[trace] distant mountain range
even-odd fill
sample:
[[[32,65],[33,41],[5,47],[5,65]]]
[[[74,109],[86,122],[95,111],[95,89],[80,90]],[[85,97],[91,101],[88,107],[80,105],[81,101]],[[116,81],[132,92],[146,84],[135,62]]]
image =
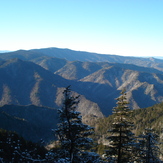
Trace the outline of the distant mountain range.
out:
[[[131,109],[136,109],[148,107],[158,103],[163,102],[163,60],[152,58],[129,57],[125,57],[114,55],[105,55],[93,53],[69,50],[70,49],[48,48],[47,49],[21,50],[12,52],[2,53],[0,55],[0,104],[1,106],[0,113],[2,117],[7,124],[6,116],[10,119],[15,117],[16,112],[21,108],[27,111],[27,115],[30,116],[31,108],[33,109],[36,107],[33,106],[27,109],[30,105],[47,108],[51,107],[54,111],[62,105],[62,93],[65,87],[66,87],[70,84],[74,95],[80,95],[80,101],[78,109],[82,114],[83,116],[88,115],[99,117],[107,116],[112,114],[112,108],[117,105],[115,98],[118,97],[121,89],[126,88],[128,100],[129,100]],[[12,113],[7,110],[3,110],[9,105],[18,106],[12,108],[17,108]],[[20,116],[14,120],[16,124],[18,123]],[[44,114],[40,109],[40,114],[36,109],[39,115]],[[51,110],[47,109],[47,113],[51,114]],[[56,112],[52,114],[56,117]],[[26,121],[23,121],[25,126]]]
[[[115,105],[115,99],[119,94],[120,90],[125,87],[128,93],[128,98],[130,102],[130,107],[134,109],[147,107],[163,101],[163,60],[152,58],[147,58],[125,57],[113,55],[104,55],[92,53],[75,51],[67,49],[48,48],[46,49],[38,49],[26,51],[24,50],[0,54],[0,74],[1,78],[0,83],[0,105],[9,104],[28,105],[33,104],[38,106],[59,107],[58,101],[62,101],[58,97],[58,95],[65,86],[72,85],[72,90],[78,94],[82,95],[81,98],[82,107],[80,109],[83,114],[88,114],[84,111],[93,110],[92,114],[103,116],[111,115],[112,109]],[[87,109],[89,105],[89,109]]]

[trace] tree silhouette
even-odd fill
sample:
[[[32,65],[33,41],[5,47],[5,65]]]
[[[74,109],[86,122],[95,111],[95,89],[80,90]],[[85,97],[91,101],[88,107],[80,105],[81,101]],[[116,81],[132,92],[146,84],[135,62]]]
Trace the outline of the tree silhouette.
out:
[[[63,106],[61,109],[58,109],[59,119],[60,117],[60,123],[58,123],[58,127],[55,131],[59,141],[61,149],[59,155],[59,157],[63,158],[67,158],[68,161],[72,163],[77,162],[81,162],[81,159],[85,159],[88,155],[91,156],[86,151],[90,149],[92,147],[91,143],[94,141],[90,138],[87,137],[91,135],[95,132],[93,132],[93,128],[87,125],[82,123],[82,118],[81,113],[77,111],[77,106],[79,102],[79,96],[72,96],[72,93],[69,85],[64,91],[63,93],[64,97]]]
[[[114,161],[118,163],[123,163],[131,161],[132,157],[131,153],[134,146],[134,135],[132,132],[134,125],[129,119],[130,109],[127,105],[128,105],[128,102],[126,96],[125,90],[123,90],[122,89],[121,94],[116,100],[117,100],[117,105],[114,109],[113,107],[113,112],[114,116],[115,116],[113,124],[112,122],[112,127],[109,131],[111,134],[112,135],[107,138],[109,141],[109,147],[107,151],[107,155],[109,160],[114,162]]]
[[[144,133],[138,137],[139,139],[139,162],[148,163],[157,163],[161,162],[159,158],[160,150],[158,146],[159,145],[158,140],[159,136],[155,133],[153,129],[146,128]]]

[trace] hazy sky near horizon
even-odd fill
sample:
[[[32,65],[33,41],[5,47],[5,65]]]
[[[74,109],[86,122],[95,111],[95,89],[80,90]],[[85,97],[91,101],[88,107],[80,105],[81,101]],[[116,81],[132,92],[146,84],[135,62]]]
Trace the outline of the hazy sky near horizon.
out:
[[[105,54],[112,54],[128,56],[163,56],[163,0],[0,0],[0,50],[8,50],[31,49],[52,47],[67,48],[75,50],[94,52]]]

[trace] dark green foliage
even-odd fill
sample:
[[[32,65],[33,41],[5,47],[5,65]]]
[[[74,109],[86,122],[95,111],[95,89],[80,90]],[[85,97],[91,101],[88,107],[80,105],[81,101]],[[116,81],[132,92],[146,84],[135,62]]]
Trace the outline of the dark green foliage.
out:
[[[19,136],[15,133],[6,131],[2,129],[0,129],[0,159],[4,161],[2,162],[9,162],[18,163],[25,162],[23,163],[29,162],[33,162],[31,161],[36,159],[36,160],[40,159],[41,160],[45,158],[45,153],[46,155],[47,151],[44,147],[39,145],[25,140],[21,137]]]
[[[135,133],[135,137],[136,136],[142,135],[146,127],[147,128],[153,128],[155,132],[159,137],[158,138],[158,147],[159,147],[162,154],[160,156],[162,155],[163,157],[163,144],[160,142],[163,142],[162,136],[163,128],[163,103],[160,103],[148,108],[134,110],[130,111],[130,118],[134,124],[134,128],[133,133]],[[111,136],[111,133],[108,133],[108,128],[111,128],[114,121],[115,116],[114,114],[105,118],[99,119],[96,120],[96,124],[95,124],[91,126],[95,126],[95,138],[100,141],[98,142],[105,143],[104,137]],[[104,153],[103,149],[105,148],[104,146],[101,150],[101,147],[98,148],[98,153],[102,154]],[[102,145],[98,145],[100,146]]]
[[[132,110],[130,116],[130,118],[133,122],[135,126],[133,130],[136,136],[140,135],[144,130],[146,128],[155,128],[153,129],[157,132],[155,133],[161,134],[163,126],[163,103],[160,103],[148,108]],[[110,128],[112,123],[113,123],[115,115],[112,115],[105,118],[99,119],[98,119],[96,123],[96,127],[95,129],[96,135],[102,136],[101,135],[107,134],[107,129]]]
[[[108,158],[112,160],[114,160],[118,163],[126,163],[132,160],[132,152],[134,144],[134,135],[132,131],[132,130],[134,126],[132,122],[129,119],[130,110],[127,105],[128,103],[126,97],[125,91],[124,89],[121,93],[121,94],[117,99],[117,106],[113,109],[113,113],[115,116],[114,121],[110,130],[109,131],[111,134],[112,135],[107,138],[109,141],[109,147],[107,151]]]
[[[153,129],[158,136],[159,136],[157,140],[159,143],[157,144],[160,149],[160,150],[162,153],[160,156],[162,155],[163,156],[163,144],[160,142],[163,142],[162,136],[163,132],[163,103],[161,103],[154,105],[154,106],[142,109],[134,110],[132,114],[132,117],[135,124],[135,131],[134,131],[137,136],[142,135],[143,135],[145,129],[148,128]]]
[[[87,152],[92,146],[93,140],[87,137],[93,134],[93,128],[89,126],[82,123],[82,118],[81,113],[76,111],[78,103],[79,103],[79,96],[73,97],[69,86],[64,91],[63,93],[64,97],[63,105],[62,109],[58,109],[59,119],[60,117],[60,123],[58,123],[58,127],[55,131],[56,134],[60,143],[60,144],[61,149],[58,155],[59,158],[67,158],[71,162],[81,162],[81,158],[82,159],[86,158],[89,154],[90,153],[86,154],[86,150]]]
[[[163,103],[159,103],[161,104],[157,104],[151,107],[149,107],[147,108],[134,110],[132,114],[133,120],[136,125],[135,131],[136,135],[140,135],[145,128],[154,128],[154,129],[157,133],[161,133],[162,128],[163,124]]]
[[[160,161],[159,157],[160,155],[160,150],[158,146],[160,144],[158,143],[159,137],[154,131],[155,130],[149,129],[145,129],[145,132],[141,135],[139,135],[138,140],[139,140],[138,153],[138,159],[139,157],[138,161],[144,163],[159,163]]]

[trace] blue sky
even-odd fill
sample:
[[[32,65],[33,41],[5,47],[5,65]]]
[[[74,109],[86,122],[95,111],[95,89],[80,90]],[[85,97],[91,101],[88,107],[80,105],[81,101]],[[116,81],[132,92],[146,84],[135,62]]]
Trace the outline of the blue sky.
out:
[[[83,51],[95,52],[105,54],[114,54],[128,56],[163,56],[163,0],[0,0],[0,50],[8,50],[29,49],[53,47],[66,48]]]

